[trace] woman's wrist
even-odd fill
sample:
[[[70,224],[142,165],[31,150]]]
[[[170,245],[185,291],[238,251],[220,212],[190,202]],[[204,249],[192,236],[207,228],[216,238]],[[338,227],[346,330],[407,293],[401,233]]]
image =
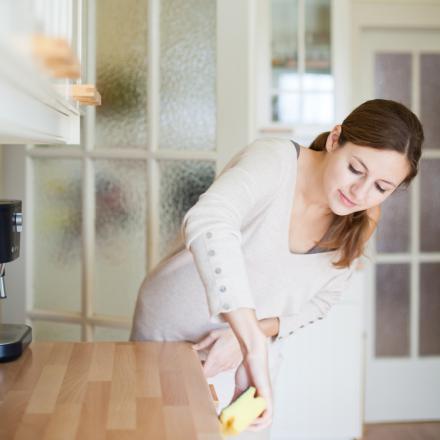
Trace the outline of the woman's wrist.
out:
[[[227,313],[222,314],[224,318],[229,324],[236,336],[243,354],[246,353],[258,351],[264,349],[266,342],[266,336],[262,330],[256,318],[254,309],[246,308],[240,308]]]
[[[267,342],[267,338],[257,325],[257,330],[250,338],[244,339],[240,342],[240,347],[243,355],[246,355],[250,353],[256,353],[265,352]]]

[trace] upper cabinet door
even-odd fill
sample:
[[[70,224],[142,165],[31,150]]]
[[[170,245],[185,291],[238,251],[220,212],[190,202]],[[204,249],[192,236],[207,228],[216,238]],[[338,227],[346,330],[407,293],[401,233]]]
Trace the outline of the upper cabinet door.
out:
[[[58,143],[78,144],[80,135],[80,119],[79,102],[74,99],[75,86],[81,82],[81,24],[82,0],[2,0],[0,6],[0,143]]]

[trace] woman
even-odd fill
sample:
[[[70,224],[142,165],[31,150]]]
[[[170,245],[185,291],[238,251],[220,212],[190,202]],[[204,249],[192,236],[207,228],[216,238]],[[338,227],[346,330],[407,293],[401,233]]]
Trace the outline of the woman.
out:
[[[276,361],[270,355],[281,340],[305,326],[325,317],[332,305],[339,301],[356,264],[377,224],[381,204],[399,187],[407,186],[417,173],[423,139],[423,128],[416,116],[404,106],[394,101],[378,99],[362,103],[341,124],[318,136],[307,149],[292,141],[275,138],[256,140],[234,156],[209,188],[183,218],[181,231],[184,243],[158,266],[144,281],[138,295],[131,336],[131,340],[185,340],[198,343],[193,346],[202,358],[202,349],[207,355],[203,368],[206,376],[215,378],[228,371],[234,373],[235,387],[232,400],[250,385],[255,385],[258,394],[266,398],[269,407],[250,427],[248,431],[260,431],[270,425],[272,417],[272,386]]]

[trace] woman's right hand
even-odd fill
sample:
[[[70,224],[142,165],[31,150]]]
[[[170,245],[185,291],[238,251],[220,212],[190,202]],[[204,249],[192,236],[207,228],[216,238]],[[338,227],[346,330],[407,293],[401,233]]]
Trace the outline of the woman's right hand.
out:
[[[246,429],[250,431],[259,431],[269,426],[272,422],[273,409],[272,404],[272,391],[269,372],[268,359],[267,338],[263,335],[261,342],[247,352],[243,352],[243,360],[236,370],[235,379],[235,389],[232,401],[233,401],[250,386],[256,387],[256,396],[260,396],[264,398],[266,402],[266,408],[263,413]]]
[[[260,396],[264,398],[266,402],[266,408],[263,413],[246,429],[252,431],[258,431],[270,425],[272,421],[272,392],[270,380],[268,360],[268,341],[256,318],[255,309],[249,308],[240,308],[221,315],[230,325],[236,336],[239,343],[243,358],[235,374],[235,388],[233,397],[231,401],[233,401],[250,386],[256,387],[256,396]]]

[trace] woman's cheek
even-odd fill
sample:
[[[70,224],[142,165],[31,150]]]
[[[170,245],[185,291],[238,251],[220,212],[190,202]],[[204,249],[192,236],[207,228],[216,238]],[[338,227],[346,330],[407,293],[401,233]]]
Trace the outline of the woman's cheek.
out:
[[[382,203],[389,197],[390,193],[386,193],[382,195],[380,195],[378,196],[376,201],[374,202],[373,207],[376,204],[380,204]]]
[[[352,174],[348,172],[344,169],[341,169],[331,177],[333,182],[332,185],[335,190],[341,189],[346,190],[352,185],[355,181]]]
[[[374,195],[369,197],[368,199],[367,206],[363,209],[368,209],[380,204],[388,197],[387,195],[375,194]]]

